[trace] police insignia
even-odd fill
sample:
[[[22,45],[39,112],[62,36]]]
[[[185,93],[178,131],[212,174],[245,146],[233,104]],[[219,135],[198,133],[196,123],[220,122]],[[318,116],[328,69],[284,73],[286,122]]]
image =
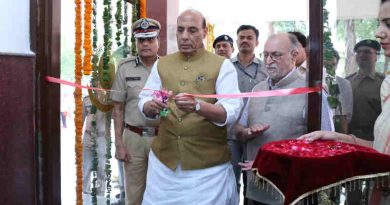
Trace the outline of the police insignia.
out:
[[[147,19],[143,19],[140,25],[141,28],[143,29],[147,29],[149,26],[149,21]]]
[[[196,81],[199,82],[206,80],[205,79],[205,77],[203,76],[197,76]]]

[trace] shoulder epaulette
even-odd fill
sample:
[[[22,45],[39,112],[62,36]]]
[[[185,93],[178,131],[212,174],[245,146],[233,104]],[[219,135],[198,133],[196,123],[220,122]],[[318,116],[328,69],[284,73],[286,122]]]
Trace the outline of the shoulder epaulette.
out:
[[[122,59],[119,61],[118,66],[119,67],[124,64],[125,64],[129,62],[135,61],[136,65],[140,64],[139,63],[139,61],[138,57],[133,56],[129,56],[129,57]]]

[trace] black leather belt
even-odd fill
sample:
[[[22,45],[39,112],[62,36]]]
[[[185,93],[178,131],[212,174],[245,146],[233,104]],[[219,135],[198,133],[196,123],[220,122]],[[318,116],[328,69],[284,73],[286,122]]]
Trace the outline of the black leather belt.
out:
[[[158,135],[158,127],[138,127],[127,124],[126,123],[126,128],[140,135],[141,136],[154,136]]]

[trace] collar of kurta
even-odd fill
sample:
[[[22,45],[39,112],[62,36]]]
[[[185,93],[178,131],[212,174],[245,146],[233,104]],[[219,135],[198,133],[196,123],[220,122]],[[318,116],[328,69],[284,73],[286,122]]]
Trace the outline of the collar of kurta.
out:
[[[284,88],[285,87],[296,80],[299,76],[298,72],[299,72],[296,68],[292,68],[290,72],[279,81],[273,85],[272,79],[269,76],[267,80],[268,80],[269,89],[271,90]]]
[[[260,189],[264,189],[270,192],[286,205],[291,204],[295,204],[307,198],[324,190],[339,187],[346,184],[359,183],[364,179],[378,179],[386,181],[390,180],[390,156],[378,152],[373,149],[345,143],[333,141],[316,141],[311,143],[301,140],[284,140],[265,144],[260,148],[257,155],[252,168],[256,176],[256,181]]]

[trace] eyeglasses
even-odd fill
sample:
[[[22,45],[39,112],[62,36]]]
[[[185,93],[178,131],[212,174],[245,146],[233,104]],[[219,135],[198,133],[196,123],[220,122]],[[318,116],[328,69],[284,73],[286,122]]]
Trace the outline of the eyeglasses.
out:
[[[155,37],[151,37],[147,38],[137,38],[137,41],[140,43],[144,43],[146,41],[150,43],[151,43],[157,38]]]
[[[260,53],[260,57],[262,56],[265,62],[268,58],[269,57],[274,61],[279,61],[284,54],[279,52],[275,52],[269,53],[265,52],[261,54]]]

